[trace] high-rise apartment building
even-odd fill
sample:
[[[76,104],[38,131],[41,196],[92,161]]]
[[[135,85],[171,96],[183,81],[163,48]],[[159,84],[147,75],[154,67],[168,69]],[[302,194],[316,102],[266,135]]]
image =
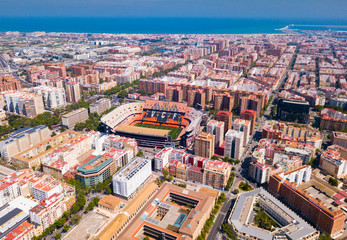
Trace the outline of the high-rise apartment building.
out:
[[[257,118],[258,117],[259,117],[261,113],[262,105],[262,100],[253,95],[248,95],[250,96],[245,96],[240,98],[240,110],[241,114],[244,110],[249,109],[247,110],[252,110],[256,111]]]
[[[80,86],[78,82],[67,82],[69,83],[65,83],[65,87],[66,93],[67,102],[73,103],[74,102],[78,102],[81,98],[81,91]]]
[[[187,94],[187,102],[189,106],[197,106],[203,108],[205,108],[206,102],[206,93],[204,91],[200,90],[189,90]]]
[[[112,179],[113,185],[113,193],[121,196],[127,198],[129,198],[134,195],[139,187],[143,185],[152,174],[151,165],[151,161],[140,157],[136,157],[119,171],[115,174],[114,174]]]
[[[195,149],[194,147],[195,155],[197,155],[202,157],[211,158],[214,154],[215,140],[215,136],[212,134],[205,132],[201,132],[195,139]]]
[[[33,118],[40,114],[44,112],[44,105],[42,97],[42,95],[28,92],[18,91],[20,92],[9,92],[4,94],[4,99],[6,103],[7,109],[10,112],[25,116],[31,118]]]
[[[224,152],[224,156],[229,156],[227,157],[232,158],[235,160],[240,160],[241,157],[243,152],[243,142],[244,134],[245,133],[234,130],[232,130],[230,129],[225,135],[225,141]]]
[[[243,147],[246,147],[249,141],[250,137],[251,121],[242,119],[237,118],[239,119],[235,119],[232,125],[232,129],[239,132],[243,132]]]
[[[215,146],[218,147],[222,145],[224,138],[224,122],[214,120],[210,120],[207,125],[206,127],[206,131],[209,133],[214,135],[215,137]]]
[[[66,106],[66,101],[65,90],[62,88],[51,87],[45,86],[40,86],[30,89],[29,91],[37,94],[41,94],[43,102],[46,109],[53,109],[62,107]]]
[[[91,71],[93,70],[93,66],[91,65],[80,65],[76,66],[71,66],[71,74],[75,75],[76,76],[84,76],[89,72],[87,71]]]
[[[254,133],[256,120],[256,111],[252,110],[249,110],[247,109],[241,112],[241,119],[249,120],[251,121],[251,125],[250,134],[252,135]]]
[[[225,123],[224,126],[224,133],[225,133],[230,129],[232,128],[232,112],[224,111],[219,111],[216,116],[216,120],[219,121],[221,121]]]
[[[213,96],[214,106],[214,110],[223,110],[231,112],[233,108],[234,104],[234,97],[232,96],[228,93],[223,94],[219,94],[215,93]]]
[[[170,101],[181,102],[183,101],[183,90],[179,87],[167,87],[166,92],[166,100]]]
[[[162,93],[166,94],[166,89],[168,85],[166,82],[157,80],[153,80],[141,79],[139,85],[140,90],[142,90],[149,93]]]

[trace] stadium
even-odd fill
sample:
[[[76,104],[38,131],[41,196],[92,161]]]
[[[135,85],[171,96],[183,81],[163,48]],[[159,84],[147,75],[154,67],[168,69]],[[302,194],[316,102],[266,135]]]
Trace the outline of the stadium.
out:
[[[199,127],[202,120],[202,112],[187,106],[187,103],[183,103],[152,100],[146,100],[148,101],[130,103],[122,105],[101,118],[101,122],[105,125],[108,132],[112,132],[122,136],[134,138],[136,139],[139,146],[156,147],[163,147],[171,143],[176,145],[189,146],[193,143],[196,135],[199,131]]]

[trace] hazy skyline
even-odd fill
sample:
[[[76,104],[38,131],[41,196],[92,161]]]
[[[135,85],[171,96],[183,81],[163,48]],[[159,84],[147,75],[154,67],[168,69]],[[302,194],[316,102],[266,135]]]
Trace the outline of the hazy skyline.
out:
[[[82,0],[1,0],[0,17],[45,17],[49,16],[56,17],[210,17],[233,18],[274,18],[281,19],[285,18],[290,19],[336,19],[347,20],[347,7],[346,0],[334,0],[330,1],[324,0]]]

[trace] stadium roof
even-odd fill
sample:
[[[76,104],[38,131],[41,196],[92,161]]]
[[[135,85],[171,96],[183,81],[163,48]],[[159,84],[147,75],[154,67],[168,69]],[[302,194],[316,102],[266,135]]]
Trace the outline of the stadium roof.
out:
[[[114,131],[118,132],[134,134],[149,136],[158,137],[165,137],[169,135],[170,130],[156,129],[151,128],[141,127],[126,125],[120,125],[114,129],[116,130]]]

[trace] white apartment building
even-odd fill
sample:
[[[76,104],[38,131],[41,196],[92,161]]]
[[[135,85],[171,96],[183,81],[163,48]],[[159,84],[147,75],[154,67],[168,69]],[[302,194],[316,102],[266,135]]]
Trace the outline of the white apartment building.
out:
[[[21,193],[18,183],[19,182],[10,182],[4,181],[0,183],[0,207],[10,202],[22,194]]]
[[[173,148],[165,148],[163,149],[155,155],[154,162],[154,169],[157,171],[162,171],[163,167],[165,167],[169,162],[170,153],[172,152]]]
[[[215,146],[218,147],[222,145],[224,137],[224,122],[214,120],[210,120],[207,125],[206,127],[206,131],[209,133],[213,134],[215,137]]]
[[[104,112],[110,108],[111,108],[111,103],[110,99],[104,98],[102,98],[91,104],[90,103],[89,110],[90,108],[90,113],[98,113],[96,114],[100,115]]]
[[[225,139],[224,156],[227,156],[234,159],[235,160],[240,160],[241,156],[242,156],[244,148],[243,147],[243,142],[244,134],[243,132],[239,132],[235,130],[229,129],[225,135]]]
[[[283,172],[279,174],[280,177],[289,181],[290,182],[294,183],[298,186],[302,184],[304,182],[308,182],[311,178],[312,169],[310,165],[306,165],[297,169],[285,173]]]
[[[246,147],[250,139],[250,137],[251,121],[249,120],[239,119],[235,119],[233,123],[232,124],[232,129],[236,131],[244,133],[243,134],[243,147]]]
[[[6,103],[7,111],[21,115],[31,118],[33,118],[40,114],[44,112],[44,105],[41,94],[37,94],[25,91],[16,91],[14,92],[8,92],[3,95],[5,103]]]
[[[53,195],[42,204],[40,204],[30,209],[29,214],[31,222],[34,223],[38,224],[42,226],[43,230],[47,228],[63,215],[63,214],[67,209],[67,208],[63,194],[56,194],[54,195]]]
[[[151,165],[151,161],[140,157],[136,157],[119,171],[113,175],[113,192],[116,194],[126,198],[130,198],[146,181],[152,174]]]
[[[56,193],[60,193],[64,190],[62,185],[60,181],[53,178],[54,177],[48,176],[45,179],[36,184],[32,187],[32,194],[34,198],[35,199],[41,202],[43,199],[47,199]]]
[[[66,106],[66,96],[65,91],[63,88],[59,88],[46,86],[39,86],[31,89],[30,91],[35,93],[38,94],[42,95],[43,102],[46,109],[53,109],[62,107]]]

